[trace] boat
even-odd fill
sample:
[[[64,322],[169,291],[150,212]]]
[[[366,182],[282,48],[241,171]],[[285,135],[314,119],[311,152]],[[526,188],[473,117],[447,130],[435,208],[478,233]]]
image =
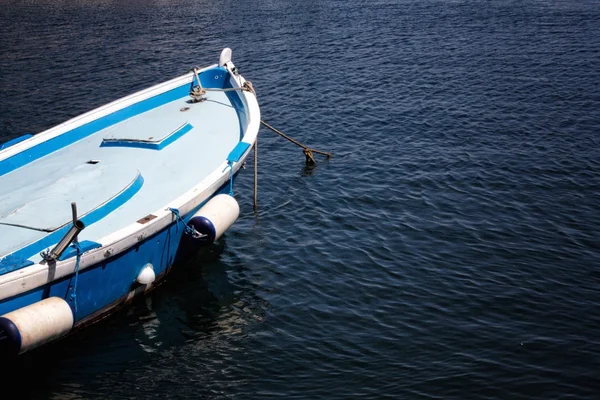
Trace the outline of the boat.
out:
[[[195,67],[182,75],[119,99],[34,135],[25,135],[0,145],[0,357],[17,357],[64,338],[108,316],[157,287],[181,260],[218,240],[239,217],[240,209],[234,193],[234,183],[256,141],[260,124],[260,111],[252,83],[244,79],[233,62],[231,48],[221,50],[217,63],[201,68]]]

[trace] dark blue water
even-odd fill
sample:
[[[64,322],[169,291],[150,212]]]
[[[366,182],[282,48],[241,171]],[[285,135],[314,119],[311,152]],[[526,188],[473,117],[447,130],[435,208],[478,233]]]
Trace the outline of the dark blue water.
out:
[[[569,0],[177,1],[0,1],[0,139],[40,131],[121,96],[186,72],[192,66],[216,62],[222,47],[232,47],[236,64],[257,90],[264,120],[301,142],[335,154],[330,160],[317,156],[317,167],[307,168],[300,149],[264,128],[260,133],[258,159],[259,210],[252,211],[253,174],[251,164],[237,182],[236,195],[241,204],[241,218],[212,251],[191,261],[146,299],[75,336],[25,357],[0,377],[3,389],[14,388],[21,398],[80,399],[269,399],[593,399],[600,394],[600,3],[596,0]]]

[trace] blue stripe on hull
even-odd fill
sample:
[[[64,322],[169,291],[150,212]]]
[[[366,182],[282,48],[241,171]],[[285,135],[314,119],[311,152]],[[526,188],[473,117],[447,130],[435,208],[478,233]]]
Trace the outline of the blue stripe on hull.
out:
[[[76,298],[77,304],[77,312],[75,316],[75,323],[84,320],[93,314],[98,317],[113,306],[124,302],[130,292],[136,288],[136,279],[143,266],[147,263],[152,263],[157,278],[156,285],[159,279],[164,279],[167,270],[179,256],[178,252],[185,227],[180,223],[174,222],[162,231],[147,239],[123,253],[112,257],[92,267],[81,271],[78,277]],[[73,303],[70,297],[69,289],[74,282],[74,275],[9,299],[5,299],[0,305],[0,315],[4,314],[51,296],[56,296],[69,301],[73,309]],[[204,206],[204,202],[182,218],[187,222],[200,207]],[[229,183],[225,183],[215,194],[229,193]]]

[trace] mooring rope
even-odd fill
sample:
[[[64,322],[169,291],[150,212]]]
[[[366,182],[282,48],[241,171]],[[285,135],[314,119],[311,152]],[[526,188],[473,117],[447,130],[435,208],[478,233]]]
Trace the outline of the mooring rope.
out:
[[[197,231],[194,227],[187,224],[181,217],[178,209],[174,208],[169,208],[169,209],[176,218],[179,224],[180,221],[184,226],[184,233],[187,234],[191,236],[195,239],[199,239],[205,236]]]
[[[197,81],[197,85],[195,89],[198,94],[203,94],[210,91],[215,92],[226,92],[239,90],[243,91],[247,91],[253,93],[256,97],[256,93],[251,82],[246,80],[241,87],[223,88],[206,88],[202,86],[201,81],[199,75],[199,67],[195,67],[189,71],[194,73],[195,80]]]
[[[258,135],[255,140],[254,147],[254,209],[256,212],[257,206],[257,190],[258,192],[257,182],[258,154],[257,155]]]
[[[241,87],[229,88],[202,88],[197,68],[193,70],[199,86],[193,90],[190,94],[193,98],[197,99],[205,93],[210,91],[211,92],[247,91],[256,96],[256,92],[251,81],[245,81]],[[302,148],[305,156],[305,161],[307,165],[315,165],[316,163],[313,153],[321,154],[327,157],[328,159],[332,157],[332,153],[317,150],[304,145],[268,124],[261,119],[260,123],[274,132],[291,142]],[[257,161],[258,157],[257,152],[258,138],[257,136],[254,146],[254,210],[257,210],[257,194],[258,190],[257,185]],[[230,195],[233,196],[233,166],[230,162],[229,166],[230,170]]]
[[[302,144],[297,141],[286,135],[282,132],[276,129],[262,120],[261,119],[261,124],[269,129],[302,148],[304,153],[306,157],[306,165],[312,165],[316,164],[313,154],[313,152],[319,154],[326,156],[328,159],[332,157],[332,154],[327,152],[322,151],[310,148]]]
[[[266,121],[260,120],[261,124],[293,143],[302,148],[305,156],[307,165],[312,165],[316,164],[313,154],[314,153],[320,154],[326,156],[328,159],[332,157],[331,153],[310,148],[302,144],[281,132],[265,122]],[[198,81],[198,89],[203,94],[208,91],[217,92],[224,92],[241,90],[250,92],[256,96],[256,92],[251,81],[245,81],[241,87],[231,88],[203,88],[200,83],[200,79],[198,75],[197,69],[194,69],[195,76]],[[193,97],[201,95],[197,92],[192,91],[191,96]],[[256,146],[255,151],[256,153]]]
[[[231,161],[227,164],[229,165],[230,173],[230,182],[229,195],[233,197],[234,196],[233,185],[233,162]]]
[[[195,102],[200,102],[206,100],[203,96],[208,92],[226,92],[239,90],[251,92],[256,97],[256,93],[251,82],[246,80],[241,87],[231,88],[204,88],[202,85],[199,74],[200,69],[196,66],[189,71],[193,73],[198,86],[195,86],[191,89],[189,94]]]
[[[240,91],[247,91],[253,93],[256,97],[256,93],[251,82],[249,81],[245,81],[243,85],[241,87],[227,88],[204,88],[203,90],[207,92],[211,91],[214,92],[219,92]]]

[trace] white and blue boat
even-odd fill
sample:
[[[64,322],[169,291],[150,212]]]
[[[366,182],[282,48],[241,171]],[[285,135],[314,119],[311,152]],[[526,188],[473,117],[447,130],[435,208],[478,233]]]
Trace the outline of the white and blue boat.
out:
[[[218,64],[193,69],[186,74],[112,102],[37,134],[20,137],[0,146],[0,358],[22,354],[64,337],[110,314],[155,287],[189,249],[209,245],[219,238],[239,216],[239,207],[233,192],[234,180],[256,142],[260,121],[260,111],[252,85],[241,76],[231,60],[231,50],[227,48],[221,52]]]

